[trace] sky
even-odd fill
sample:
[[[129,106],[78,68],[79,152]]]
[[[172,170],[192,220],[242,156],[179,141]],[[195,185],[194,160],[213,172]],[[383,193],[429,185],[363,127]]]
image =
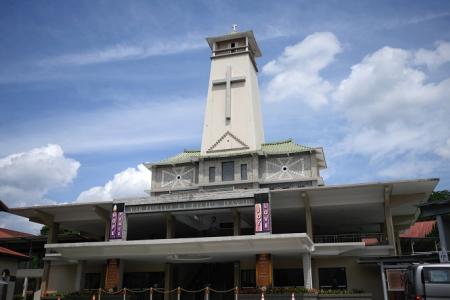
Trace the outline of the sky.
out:
[[[234,23],[240,31],[253,30],[263,56],[257,59],[266,142],[292,138],[299,144],[324,148],[328,166],[322,173],[326,184],[335,184],[422,178],[441,178],[437,190],[450,189],[450,1],[440,1],[107,1],[7,1],[0,1],[0,199],[10,207],[93,201],[104,201],[127,196],[142,196],[149,187],[151,174],[141,163],[158,161],[186,149],[200,149],[210,65],[210,50],[204,38],[229,33]],[[0,213],[0,226],[36,233],[40,226],[17,217]]]

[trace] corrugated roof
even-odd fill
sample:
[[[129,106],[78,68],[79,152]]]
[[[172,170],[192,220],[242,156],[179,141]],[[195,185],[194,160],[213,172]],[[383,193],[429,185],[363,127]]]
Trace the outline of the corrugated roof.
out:
[[[28,258],[28,256],[24,254],[20,253],[10,249],[3,247],[0,246],[0,255],[7,256],[17,257],[22,258]]]
[[[3,228],[0,228],[0,239],[5,238],[12,238],[25,237],[29,237],[34,235],[26,233]]]
[[[297,144],[291,139],[262,144],[261,151],[264,156],[266,154],[269,155],[279,154],[296,153],[311,151],[315,149],[313,148]],[[175,164],[189,162],[198,159],[200,156],[200,150],[184,150],[184,152],[175,155],[159,162],[156,164]],[[248,153],[248,151],[237,151],[231,153],[234,155]],[[216,153],[211,156],[220,156],[220,153]]]
[[[436,221],[432,220],[434,221],[428,221],[418,222],[409,227],[405,232],[398,235],[402,238],[423,238],[427,236],[432,231]]]

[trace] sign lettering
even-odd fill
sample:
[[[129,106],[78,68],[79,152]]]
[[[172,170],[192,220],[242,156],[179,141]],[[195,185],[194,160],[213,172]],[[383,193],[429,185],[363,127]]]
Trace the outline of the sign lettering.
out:
[[[123,228],[125,215],[124,208],[124,204],[122,203],[118,203],[120,204],[113,204],[112,211],[110,229],[110,237],[109,237],[111,240],[116,239],[122,239]]]
[[[271,232],[271,212],[268,194],[266,192],[261,194],[255,194],[255,233],[264,233]]]
[[[154,212],[171,211],[194,210],[209,209],[222,208],[233,207],[254,206],[254,199],[249,198],[247,199],[240,199],[218,200],[197,201],[193,202],[169,203],[148,204],[140,205],[126,206],[126,213],[143,213]]]

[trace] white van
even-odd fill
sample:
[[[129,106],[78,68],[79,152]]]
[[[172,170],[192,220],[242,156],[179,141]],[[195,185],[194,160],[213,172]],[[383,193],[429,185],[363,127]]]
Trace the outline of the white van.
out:
[[[450,300],[450,264],[446,263],[447,264],[420,264],[409,267],[405,275],[405,291],[406,299],[423,300],[439,300],[446,299]]]

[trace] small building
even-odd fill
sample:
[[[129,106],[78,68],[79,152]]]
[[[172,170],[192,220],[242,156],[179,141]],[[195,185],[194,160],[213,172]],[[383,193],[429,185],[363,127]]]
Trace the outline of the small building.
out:
[[[21,252],[15,251],[15,249],[11,249],[3,246],[1,241],[5,239],[12,238],[19,238],[31,236],[29,234],[7,229],[0,228],[0,294],[0,300],[12,300],[14,294],[17,277],[18,267],[21,262],[29,259],[29,256]]]
[[[358,264],[358,258],[396,255],[400,251],[399,232],[414,222],[418,212],[417,205],[426,201],[438,182],[438,178],[337,185],[325,185],[320,172],[327,167],[322,147],[303,145],[291,139],[271,142],[265,142],[259,95],[257,58],[262,55],[252,31],[232,33],[206,38],[211,50],[211,68],[201,147],[195,150],[185,150],[162,161],[145,164],[153,174],[147,197],[122,199],[106,202],[11,208],[9,212],[49,226],[42,280],[42,293],[49,291],[70,292],[84,289],[163,288],[167,291],[179,287],[191,291],[207,287],[223,291],[235,288],[301,286],[307,288],[362,290],[371,293],[374,299],[383,299],[380,269],[376,266]],[[100,239],[94,242],[59,243],[56,234],[59,227],[87,233]]]

